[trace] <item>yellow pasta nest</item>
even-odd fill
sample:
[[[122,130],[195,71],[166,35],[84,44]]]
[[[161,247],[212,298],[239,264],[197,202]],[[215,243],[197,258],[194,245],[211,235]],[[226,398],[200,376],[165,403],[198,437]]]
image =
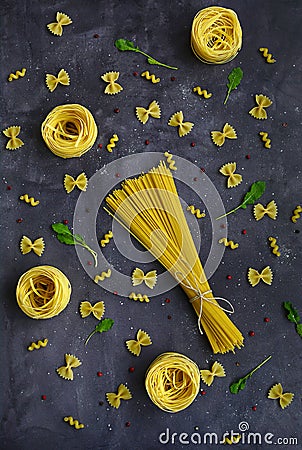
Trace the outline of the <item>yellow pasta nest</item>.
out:
[[[188,407],[194,400],[199,392],[200,384],[200,374],[198,366],[194,362],[184,355],[172,352],[168,352],[160,355],[153,361],[147,370],[145,381],[145,386],[148,394],[153,403],[161,409],[167,412],[173,413],[178,412]]]
[[[88,109],[81,105],[77,104],[67,104],[55,107],[48,115],[42,124],[41,129],[42,136],[47,146],[55,155],[65,159],[66,158],[80,157],[92,147],[96,139],[98,131],[94,118]]]
[[[52,266],[41,265],[30,269],[21,276],[18,282],[16,290],[16,296],[17,302],[22,311],[28,316],[34,319],[46,319],[54,317],[63,311],[67,305],[69,301],[71,293],[71,286],[67,277],[58,269]]]
[[[201,9],[196,15],[193,20],[191,34],[191,46],[194,53],[202,62],[210,64],[221,64],[229,62],[237,55],[241,48],[242,44],[242,29],[237,15],[233,10],[216,6]]]

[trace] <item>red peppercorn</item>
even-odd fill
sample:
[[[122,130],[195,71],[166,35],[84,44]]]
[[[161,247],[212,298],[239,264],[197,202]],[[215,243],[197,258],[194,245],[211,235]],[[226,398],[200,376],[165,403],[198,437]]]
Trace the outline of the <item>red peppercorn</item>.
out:
[[[120,176],[120,173],[116,173],[115,176],[117,178],[121,177]]]
[[[192,146],[190,147],[195,147],[196,145],[195,141],[194,143],[193,141],[190,145]]]
[[[170,303],[170,299],[168,298],[166,298],[165,301],[166,303]]]
[[[12,188],[9,184],[7,187],[7,190],[11,190]]]
[[[232,278],[232,276],[231,275],[227,275],[226,279],[227,278],[229,280],[233,279]]]
[[[114,295],[118,295],[118,291],[114,291],[113,293]]]
[[[18,223],[22,223],[23,222],[23,218],[19,218],[15,221]]]
[[[202,167],[200,170],[202,171],[200,172],[205,172],[206,171],[205,168]]]
[[[131,367],[128,369],[130,373],[133,373],[135,370],[135,368],[133,367]]]
[[[250,332],[249,330],[249,336],[253,336],[251,337],[255,336],[255,332],[251,330]]]
[[[94,34],[93,37],[95,38],[99,38],[101,36],[98,34]]]
[[[98,377],[102,377],[103,375],[104,374],[100,371],[98,371],[97,374]]]
[[[103,145],[100,143],[99,145],[98,143],[98,148],[102,149]]]
[[[63,224],[67,225],[68,224],[68,220],[66,218],[64,221],[63,219]]]
[[[196,177],[194,177],[193,180],[196,181],[199,179]]]
[[[114,111],[115,113],[119,113],[120,111],[120,109],[119,108],[115,108]]]
[[[133,74],[133,76],[138,76],[138,72],[136,71],[134,71]]]
[[[247,230],[245,229],[243,229],[242,232],[243,235],[246,235],[247,234]]]
[[[283,122],[282,125],[283,127],[287,127],[288,125],[288,123],[287,122]]]
[[[167,316],[168,320],[169,320],[173,317],[170,315]]]
[[[254,411],[258,410],[257,409],[257,406],[253,406],[252,409]]]
[[[266,317],[264,318],[264,322],[268,323],[269,321],[270,323],[270,318]]]
[[[172,80],[170,81],[175,81],[176,79],[175,75],[174,77],[173,75],[170,79]]]
[[[125,424],[126,427],[130,427],[131,424],[128,420]]]
[[[246,156],[246,159],[250,159],[250,155],[248,153]]]
[[[206,395],[206,391],[205,390],[201,390],[201,395]]]
[[[92,265],[92,261],[88,261],[87,263],[89,266]]]
[[[145,145],[149,145],[150,143],[150,141],[149,140],[145,140]]]
[[[41,398],[44,402],[45,401],[47,397],[45,396],[47,395],[42,395]]]

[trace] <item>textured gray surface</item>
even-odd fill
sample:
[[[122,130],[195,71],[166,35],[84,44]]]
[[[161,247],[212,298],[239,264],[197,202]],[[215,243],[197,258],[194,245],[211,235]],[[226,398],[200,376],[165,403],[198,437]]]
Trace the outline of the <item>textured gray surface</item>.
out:
[[[6,137],[1,137],[2,186],[1,191],[2,224],[1,305],[1,448],[9,450],[64,449],[155,449],[163,447],[157,438],[167,427],[172,432],[192,434],[198,426],[198,433],[215,432],[221,437],[227,430],[238,431],[239,422],[246,421],[253,432],[274,434],[273,442],[279,437],[297,437],[301,449],[301,340],[285,317],[281,302],[291,300],[301,312],[301,235],[294,232],[302,227],[289,221],[293,208],[301,202],[301,55],[301,1],[216,1],[145,1],[111,2],[25,1],[1,2],[2,57],[1,90],[2,129],[12,125],[20,125],[25,146],[13,152],[5,151]],[[64,173],[76,175],[83,171],[90,177],[107,164],[121,157],[147,151],[162,152],[167,150],[203,168],[218,190],[227,210],[237,205],[252,182],[259,179],[267,180],[267,189],[261,201],[264,205],[275,198],[279,212],[276,222],[265,217],[259,224],[254,220],[251,207],[228,218],[229,236],[241,245],[236,251],[226,251],[221,264],[210,281],[215,294],[229,299],[235,307],[234,321],[245,336],[245,347],[235,354],[213,355],[206,338],[199,335],[193,310],[178,287],[153,298],[148,305],[136,303],[108,292],[95,284],[84,270],[73,247],[64,247],[54,238],[50,223],[67,219],[71,225],[79,191],[67,195],[63,188]],[[186,410],[174,415],[163,413],[150,402],[144,388],[144,373],[150,362],[163,351],[178,351],[194,359],[201,368],[208,368],[215,359],[223,363],[228,377],[218,380]],[[213,4],[230,7],[237,11],[243,28],[243,48],[235,60],[223,66],[208,66],[201,63],[192,54],[189,43],[191,22],[197,10]],[[40,134],[40,124],[50,110],[61,103],[80,103],[91,109],[100,132],[94,148],[79,159],[63,160],[54,156],[45,146]],[[21,274],[37,264],[51,264],[64,271],[72,283],[72,298],[66,310],[56,318],[45,321],[32,321],[18,309],[15,299],[15,286]],[[81,319],[78,310],[81,300],[106,301],[106,317],[114,317],[115,325],[108,334],[94,336],[86,349],[82,343],[95,324],[95,318]],[[179,67],[178,71],[148,65],[142,55],[117,51],[113,44],[119,36],[134,40],[140,47],[160,60]],[[137,358],[129,354],[123,342],[134,337],[138,327],[148,331],[154,343]],[[237,395],[229,394],[228,387],[232,381],[246,373],[269,354],[273,357],[249,382],[245,390]],[[107,405],[104,392],[115,390],[121,382],[126,382],[133,393],[133,400],[123,403],[117,412]],[[266,398],[268,389],[277,381],[296,396],[291,406],[283,412],[276,402]],[[83,364],[75,372],[74,382],[63,381],[54,370],[64,362],[64,352],[78,355]],[[269,264],[275,274],[272,286],[261,284],[254,288],[248,284],[246,273],[250,265],[260,270]],[[266,122],[255,121],[248,113],[258,92],[267,95],[273,100]],[[161,120],[151,120],[144,126],[135,118],[135,105],[147,106],[154,98],[161,104]],[[44,236],[46,249],[41,259],[33,254],[22,256],[18,247],[23,234],[33,239]],[[181,139],[167,123],[170,115],[179,110],[195,125],[191,134]],[[225,188],[226,179],[217,171],[223,164],[235,160],[244,181],[232,191]],[[238,140],[228,141],[220,150],[211,142],[210,130],[220,130],[225,122],[231,123],[238,131]],[[113,244],[103,252],[114,267],[128,275],[137,264],[120,254]],[[105,96],[100,75],[111,70],[118,70],[123,91],[115,96]],[[228,72],[239,65],[245,73],[240,88],[231,94],[227,105],[223,106]],[[63,66],[72,79],[69,87],[60,86],[51,94],[45,86],[45,73],[56,74]],[[58,10],[72,17],[73,24],[65,28],[61,38],[48,33],[46,24],[53,21]],[[211,223],[201,222],[201,261],[207,257],[211,239]],[[111,219],[101,210],[95,230],[99,237],[111,227]],[[64,415],[71,415],[86,424],[85,430],[76,431],[63,422]],[[50,343],[45,349],[29,353],[26,346],[42,337],[47,337]],[[277,58],[277,64],[266,64],[257,49],[262,46],[268,47]],[[162,78],[156,86],[132,73],[149,70]],[[278,237],[281,253],[279,258],[273,256],[266,241],[269,235]],[[205,86],[214,96],[207,102],[191,92],[195,85]],[[40,206],[32,208],[18,199],[25,192],[41,200]],[[180,183],[179,190],[184,201],[199,200],[194,191]],[[23,67],[28,69],[25,77],[8,84],[6,75]],[[111,155],[104,149],[112,133],[118,133],[120,141]],[[272,137],[272,149],[264,149],[258,135],[264,129]],[[174,445],[170,439],[165,448],[195,448],[199,445],[181,445],[177,437]],[[121,174],[130,170],[126,162],[118,168]],[[155,267],[162,272],[159,264],[145,264],[146,270]],[[264,443],[253,448],[272,448]],[[127,372],[130,365],[135,367],[135,373]],[[255,330],[255,337],[248,336],[249,330]],[[103,377],[97,378],[97,371],[103,371]],[[264,324],[264,316],[272,320]],[[238,448],[250,448],[239,443]]]

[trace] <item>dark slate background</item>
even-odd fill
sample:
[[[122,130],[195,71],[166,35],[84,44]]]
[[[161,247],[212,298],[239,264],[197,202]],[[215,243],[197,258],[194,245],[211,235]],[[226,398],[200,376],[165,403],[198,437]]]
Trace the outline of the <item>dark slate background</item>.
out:
[[[179,433],[214,432],[221,436],[227,431],[238,432],[239,423],[248,422],[249,431],[275,435],[272,439],[296,437],[301,449],[301,340],[284,313],[282,302],[290,299],[302,313],[301,292],[301,220],[294,224],[290,221],[292,211],[301,201],[301,4],[300,0],[232,1],[92,1],[1,1],[2,56],[1,60],[2,130],[11,125],[20,125],[25,146],[15,151],[6,151],[6,138],[1,134],[2,281],[1,302],[1,448],[11,450],[97,449],[150,450],[162,448],[158,435],[167,429],[177,434],[174,444],[170,438],[166,448],[195,448],[199,445],[179,443]],[[238,204],[253,181],[263,179],[268,184],[261,201],[264,205],[275,198],[279,212],[276,222],[266,217],[259,223],[254,220],[251,206],[228,217],[228,235],[241,245],[234,252],[227,250],[219,267],[210,280],[214,293],[229,299],[235,306],[234,321],[245,336],[245,347],[234,354],[213,355],[206,337],[199,335],[194,312],[179,287],[152,298],[149,304],[141,304],[113,294],[96,285],[83,268],[73,247],[65,247],[56,240],[50,228],[51,223],[67,219],[71,226],[79,190],[67,195],[63,188],[64,173],[76,175],[83,171],[90,177],[107,164],[121,157],[143,152],[159,152],[159,160],[166,149],[203,168],[218,190],[227,211]],[[177,414],[164,413],[152,404],[144,390],[144,373],[151,361],[164,351],[175,351],[186,354],[202,368],[209,368],[216,359],[223,363],[228,377],[215,380],[212,387],[203,386],[207,395],[199,395],[189,408]],[[243,29],[243,47],[236,59],[226,65],[213,66],[202,64],[190,50],[190,28],[195,12],[214,3],[237,10]],[[16,304],[15,288],[21,273],[38,264],[50,264],[62,269],[71,281],[73,291],[70,303],[64,312],[52,320],[34,321],[23,314]],[[40,132],[41,123],[52,108],[63,103],[81,103],[91,110],[98,125],[98,138],[92,149],[79,159],[63,160],[53,155],[44,144]],[[83,342],[96,323],[92,316],[84,320],[79,315],[79,303],[84,300],[106,302],[106,316],[116,320],[113,329],[106,334],[94,336],[86,349]],[[142,55],[117,51],[113,41],[121,37],[133,40],[145,51],[160,60],[179,67],[178,71],[148,65]],[[267,95],[273,100],[266,122],[255,121],[248,113],[258,92]],[[175,129],[167,126],[168,117],[180,109],[195,125],[190,135],[180,139]],[[103,252],[116,269],[128,275],[138,264],[120,254],[112,242]],[[133,338],[140,327],[152,337],[153,346],[144,348],[138,359],[125,348],[125,340]],[[108,406],[104,393],[116,390],[122,381],[130,387],[134,397],[116,410]],[[249,266],[261,269],[270,264],[274,274],[272,287],[261,283],[253,289],[246,280]],[[74,353],[84,364],[74,371],[75,380],[69,383],[58,376],[55,369],[64,363],[64,353]],[[135,106],[147,106],[154,98],[161,104],[161,120],[151,120],[144,126],[135,118]],[[34,254],[21,255],[18,245],[23,234],[33,239],[44,236],[46,249],[41,259]],[[283,412],[276,401],[267,399],[268,389],[277,382],[295,395],[293,403]],[[252,369],[269,354],[273,358],[249,380],[245,390],[237,395],[229,393],[229,384]],[[226,121],[237,129],[238,140],[228,141],[220,150],[211,142],[210,130],[220,130]],[[233,190],[226,189],[226,179],[217,171],[224,164],[235,160],[244,182]],[[100,75],[112,70],[118,70],[123,91],[114,97],[105,95]],[[60,86],[51,94],[45,84],[45,73],[57,74],[62,67],[68,71],[72,83],[67,87]],[[242,67],[245,78],[223,107],[228,73],[236,66]],[[55,37],[45,27],[54,20],[57,11],[65,12],[73,19],[72,25],[64,27],[63,37]],[[200,224],[202,242],[201,259],[206,260],[211,240],[211,223],[205,219]],[[111,219],[101,209],[95,226],[98,237],[111,228]],[[132,73],[149,70],[162,78],[156,86]],[[194,190],[179,183],[179,192],[185,201],[198,203]],[[45,336],[50,340],[48,346],[40,351],[28,352],[27,345]],[[85,429],[77,431],[63,422],[64,415],[71,415],[85,424]],[[279,259],[271,253],[266,239],[271,235],[278,238],[281,254]],[[210,100],[204,100],[191,92],[196,84],[206,88],[214,94]],[[18,199],[24,192],[40,199],[40,206],[33,208]],[[276,64],[267,64],[257,49],[267,46],[277,60]],[[258,135],[261,130],[269,131],[273,148],[265,150]],[[104,149],[112,133],[118,133],[120,141],[111,154]],[[7,75],[23,67],[27,68],[26,77],[7,83]],[[142,171],[142,167],[128,167],[126,161],[119,171]],[[161,267],[155,262],[142,266],[147,270]],[[272,448],[269,444],[261,443],[252,448]],[[248,336],[250,329],[255,331],[255,337]],[[211,448],[216,446],[207,444],[198,447]],[[239,443],[238,448],[251,448]],[[127,371],[133,365],[134,373]]]

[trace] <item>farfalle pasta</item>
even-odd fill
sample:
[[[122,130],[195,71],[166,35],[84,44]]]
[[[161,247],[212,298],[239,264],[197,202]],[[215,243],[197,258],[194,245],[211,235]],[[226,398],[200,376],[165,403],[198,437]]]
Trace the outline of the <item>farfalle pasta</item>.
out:
[[[47,25],[47,27],[51,33],[52,33],[57,36],[62,36],[63,30],[63,26],[66,26],[72,23],[72,21],[68,15],[64,13],[60,12],[57,12],[56,17],[56,22],[51,23]]]
[[[277,203],[273,200],[272,200],[265,207],[260,203],[256,204],[253,209],[253,213],[256,220],[257,221],[261,220],[265,215],[274,220],[276,220],[278,212]]]
[[[113,407],[117,409],[120,407],[121,400],[129,400],[133,397],[128,387],[127,388],[124,384],[120,384],[118,388],[118,389],[117,393],[106,393],[106,398],[109,404]]]
[[[122,91],[123,87],[119,84],[116,82],[119,77],[120,73],[115,71],[111,71],[106,73],[101,76],[101,79],[107,83],[108,83],[104,91],[105,94],[114,95]]]
[[[80,313],[82,318],[88,317],[92,312],[93,316],[99,320],[102,318],[105,312],[105,303],[102,301],[98,302],[93,305],[88,301],[84,301],[80,303]]]
[[[22,254],[24,255],[29,253],[32,251],[38,256],[40,257],[43,253],[45,248],[45,243],[43,237],[41,237],[32,242],[31,239],[26,236],[23,236],[20,243],[20,249]]]
[[[133,286],[137,286],[144,282],[148,288],[153,289],[156,284],[157,280],[157,274],[156,270],[154,270],[150,271],[145,274],[144,273],[140,268],[137,268],[133,271],[132,276],[132,284]]]
[[[217,146],[221,147],[224,143],[226,138],[231,139],[237,139],[237,136],[236,131],[230,124],[226,123],[223,128],[223,132],[217,131],[211,131],[211,137],[213,141]]]
[[[152,344],[152,342],[150,336],[144,331],[140,329],[139,329],[136,336],[136,340],[127,340],[126,343],[127,348],[130,352],[136,356],[139,356],[141,352],[141,347],[144,346],[148,346]]]
[[[252,268],[248,268],[248,280],[252,287],[255,287],[262,280],[265,284],[272,285],[273,275],[271,268],[267,266],[259,273],[256,269]]]
[[[255,118],[260,120],[267,119],[267,115],[266,108],[270,107],[272,103],[272,102],[268,97],[262,94],[257,94],[256,96],[255,94],[255,99],[257,106],[253,108],[249,111],[249,114]]]
[[[136,107],[136,114],[137,118],[140,122],[144,124],[148,121],[149,117],[158,118],[160,118],[161,114],[160,106],[156,100],[153,100],[149,105],[147,109],[143,107]]]
[[[58,74],[59,75],[55,76],[51,74],[47,74],[46,77],[46,84],[48,88],[51,92],[53,92],[59,84],[66,85],[70,85],[70,78],[68,72],[63,69],[61,69]]]
[[[279,403],[282,409],[283,409],[289,406],[292,401],[294,397],[294,393],[284,393],[283,390],[281,383],[278,383],[273,386],[269,391],[268,396],[269,399],[274,399],[279,400]]]
[[[21,128],[20,126],[11,126],[3,130],[3,134],[7,137],[9,138],[9,139],[6,145],[6,149],[10,150],[14,150],[19,148],[24,145],[24,142],[17,136],[20,134]]]
[[[74,376],[72,368],[73,369],[78,367],[82,364],[81,362],[76,356],[69,354],[65,354],[65,358],[66,366],[62,366],[56,369],[57,373],[63,378],[67,380],[73,380]]]
[[[77,178],[75,179],[70,175],[69,174],[65,174],[64,179],[64,187],[66,191],[68,194],[73,191],[73,190],[76,186],[79,190],[84,191],[86,191],[88,183],[87,177],[85,173],[83,172],[79,174]]]
[[[232,188],[238,186],[242,181],[242,176],[239,174],[235,174],[236,168],[236,162],[232,162],[234,163],[228,163],[223,165],[219,170],[220,173],[228,177],[227,182],[227,186],[228,188]]]
[[[174,127],[178,127],[178,131],[179,137],[182,137],[190,133],[194,125],[194,123],[190,122],[184,122],[183,112],[181,111],[180,111],[175,113],[171,116],[169,120],[168,125]]]
[[[226,376],[224,368],[220,362],[215,361],[212,366],[211,370],[204,369],[200,371],[201,378],[204,383],[208,386],[211,386],[214,380],[214,377],[224,377]]]

